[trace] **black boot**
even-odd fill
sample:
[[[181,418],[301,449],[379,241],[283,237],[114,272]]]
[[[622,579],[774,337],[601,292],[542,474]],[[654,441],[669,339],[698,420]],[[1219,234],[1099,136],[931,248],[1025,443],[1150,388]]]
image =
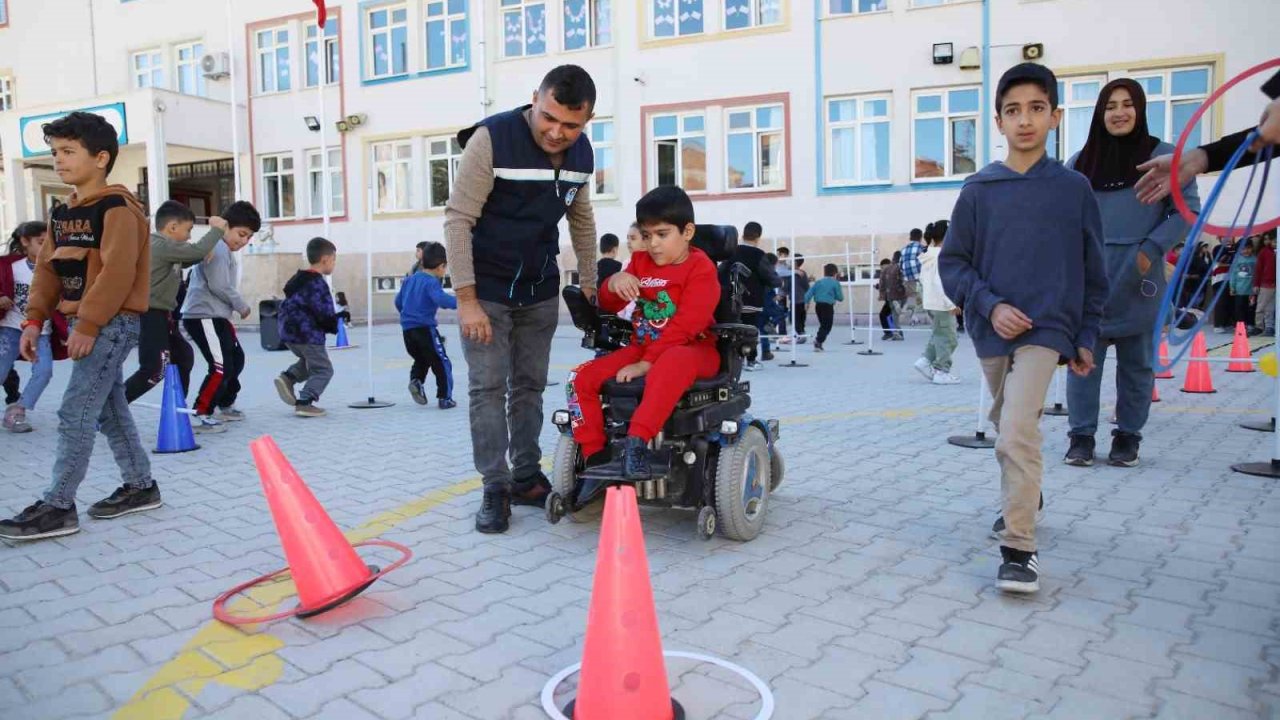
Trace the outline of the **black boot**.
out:
[[[651,475],[649,460],[649,450],[645,441],[635,436],[627,436],[623,444],[622,458],[623,478],[629,481],[638,481],[650,479]]]
[[[493,534],[506,532],[509,527],[511,500],[509,489],[503,486],[485,486],[483,493],[482,506],[476,516],[476,530],[482,533]]]
[[[539,507],[544,507],[546,498],[551,490],[551,484],[543,472],[539,470],[533,476],[512,482],[511,504],[515,505]]]

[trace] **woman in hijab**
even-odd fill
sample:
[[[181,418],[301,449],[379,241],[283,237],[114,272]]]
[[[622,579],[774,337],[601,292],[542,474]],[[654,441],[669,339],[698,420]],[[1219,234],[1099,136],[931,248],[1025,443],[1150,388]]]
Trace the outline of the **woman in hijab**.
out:
[[[1152,332],[1166,285],[1163,258],[1178,243],[1184,241],[1188,228],[1169,198],[1153,206],[1140,203],[1134,187],[1142,174],[1137,167],[1154,156],[1172,152],[1172,146],[1149,134],[1145,94],[1140,84],[1128,78],[1111,81],[1100,91],[1085,147],[1066,164],[1089,178],[1100,208],[1104,233],[1104,256],[1111,290],[1103,314],[1100,337],[1094,352],[1096,367],[1086,378],[1068,374],[1067,388],[1071,444],[1064,461],[1071,466],[1093,465],[1103,367],[1108,346],[1115,346],[1118,428],[1114,432],[1108,460],[1112,466],[1136,467],[1141,434],[1148,418],[1154,381],[1152,362]],[[1183,195],[1194,210],[1200,209],[1194,179],[1183,187]]]

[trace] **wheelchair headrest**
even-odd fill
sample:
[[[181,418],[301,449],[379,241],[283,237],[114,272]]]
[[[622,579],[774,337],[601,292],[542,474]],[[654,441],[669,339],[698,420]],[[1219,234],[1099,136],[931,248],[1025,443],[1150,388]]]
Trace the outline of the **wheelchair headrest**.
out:
[[[719,263],[729,259],[733,254],[738,241],[738,232],[735,226],[728,225],[698,224],[691,244],[706,253],[713,262]]]

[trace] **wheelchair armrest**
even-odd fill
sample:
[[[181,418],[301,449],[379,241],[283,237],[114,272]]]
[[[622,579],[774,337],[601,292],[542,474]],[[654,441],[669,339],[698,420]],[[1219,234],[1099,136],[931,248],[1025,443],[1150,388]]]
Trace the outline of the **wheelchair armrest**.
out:
[[[585,332],[594,332],[598,329],[600,322],[600,312],[597,306],[587,298],[580,287],[574,286],[566,286],[561,293],[575,327]]]
[[[759,331],[755,326],[738,323],[717,323],[712,326],[712,330],[722,342],[726,342],[731,346],[735,346],[743,350],[751,350],[759,341]]]

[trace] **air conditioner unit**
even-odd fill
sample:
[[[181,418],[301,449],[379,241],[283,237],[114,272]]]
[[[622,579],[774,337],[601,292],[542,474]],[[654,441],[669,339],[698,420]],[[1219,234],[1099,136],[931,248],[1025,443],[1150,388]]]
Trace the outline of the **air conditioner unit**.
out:
[[[205,78],[216,80],[229,77],[231,73],[231,62],[229,54],[225,52],[205,54],[201,59],[200,63],[202,72]]]

